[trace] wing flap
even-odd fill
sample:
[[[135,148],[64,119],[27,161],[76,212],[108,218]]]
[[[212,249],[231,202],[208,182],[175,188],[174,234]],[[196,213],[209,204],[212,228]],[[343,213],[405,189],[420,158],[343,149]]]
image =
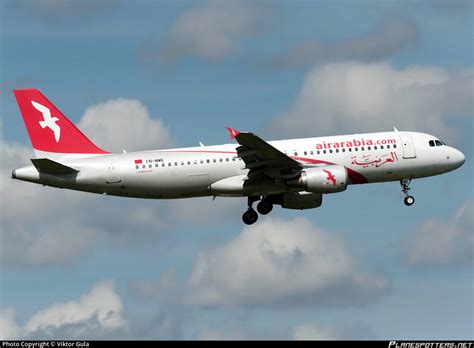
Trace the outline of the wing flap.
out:
[[[41,158],[37,159],[31,159],[31,161],[38,171],[38,172],[43,174],[62,175],[74,174],[79,172],[79,170],[62,164],[46,158]]]

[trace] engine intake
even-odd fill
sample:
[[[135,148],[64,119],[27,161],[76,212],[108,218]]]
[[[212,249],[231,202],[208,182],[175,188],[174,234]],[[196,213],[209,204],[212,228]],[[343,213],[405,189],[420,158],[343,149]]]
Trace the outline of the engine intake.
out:
[[[298,178],[287,181],[287,186],[292,187],[300,188],[308,192],[319,193],[334,193],[343,191],[347,189],[348,175],[347,170],[344,166],[338,165],[328,165],[304,170]]]

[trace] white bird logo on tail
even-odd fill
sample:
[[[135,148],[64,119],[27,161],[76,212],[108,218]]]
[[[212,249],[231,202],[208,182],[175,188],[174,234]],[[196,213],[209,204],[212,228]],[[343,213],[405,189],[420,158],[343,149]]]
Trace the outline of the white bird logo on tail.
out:
[[[39,121],[40,125],[43,129],[47,127],[51,129],[54,133],[55,138],[56,142],[59,142],[60,136],[60,131],[61,131],[60,127],[56,122],[60,120],[56,117],[52,117],[51,114],[50,109],[34,101],[30,101],[34,107],[35,108],[42,113],[43,117],[43,121]]]

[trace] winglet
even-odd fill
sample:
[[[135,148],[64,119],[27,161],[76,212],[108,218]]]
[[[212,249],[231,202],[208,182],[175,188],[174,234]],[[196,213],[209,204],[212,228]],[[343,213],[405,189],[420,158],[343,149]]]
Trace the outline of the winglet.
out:
[[[233,139],[239,134],[241,133],[238,130],[228,127],[225,128],[230,132],[230,138]]]

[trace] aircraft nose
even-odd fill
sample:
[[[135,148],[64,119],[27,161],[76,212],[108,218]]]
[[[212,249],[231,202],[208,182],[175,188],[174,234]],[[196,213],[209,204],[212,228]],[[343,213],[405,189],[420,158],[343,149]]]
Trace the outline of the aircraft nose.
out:
[[[465,162],[465,155],[460,151],[456,149],[452,149],[454,150],[452,156],[451,155],[452,160],[457,168],[461,167]]]

